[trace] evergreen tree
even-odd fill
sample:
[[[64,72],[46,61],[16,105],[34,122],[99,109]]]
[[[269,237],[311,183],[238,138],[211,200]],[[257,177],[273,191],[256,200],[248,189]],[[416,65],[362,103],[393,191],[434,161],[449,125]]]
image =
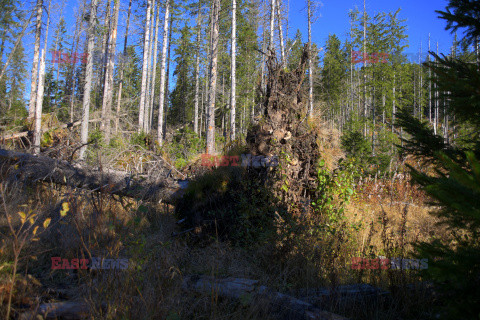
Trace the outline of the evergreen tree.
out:
[[[434,133],[428,125],[415,118],[405,109],[399,114],[399,123],[412,137],[405,141],[404,151],[421,157],[436,170],[434,175],[410,167],[413,179],[419,183],[441,209],[432,213],[440,218],[441,223],[448,225],[451,232],[451,242],[447,243],[435,240],[418,244],[418,256],[429,260],[428,270],[424,270],[425,274],[438,285],[442,294],[441,319],[478,319],[480,315],[480,293],[478,289],[480,284],[480,206],[480,110],[479,101],[480,73],[478,66],[453,57],[438,56],[432,52],[437,61],[424,63],[433,73],[432,81],[438,86],[444,98],[448,100],[447,111],[456,117],[457,121],[472,128],[471,135],[463,142],[458,141],[455,145],[450,144]],[[466,28],[464,41],[471,43],[480,32],[479,20],[480,14],[480,6],[476,3],[466,0],[451,0],[446,12],[437,11],[442,19],[447,20],[447,29],[455,31],[459,28]]]

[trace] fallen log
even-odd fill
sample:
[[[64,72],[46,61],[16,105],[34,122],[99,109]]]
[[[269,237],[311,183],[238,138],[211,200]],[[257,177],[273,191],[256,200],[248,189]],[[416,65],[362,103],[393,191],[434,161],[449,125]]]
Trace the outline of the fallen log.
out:
[[[26,137],[33,133],[33,131],[23,131],[25,132],[21,132],[10,135],[9,136],[1,137],[0,141],[4,142],[4,141]],[[76,122],[66,123],[54,128],[49,128],[51,129],[58,130],[75,127],[80,125],[82,121],[74,121]],[[99,122],[103,119],[93,119],[88,122],[94,123],[92,122]],[[45,129],[41,130],[45,132]]]
[[[154,201],[161,201],[172,204],[183,195],[184,190],[189,182],[185,180],[176,180],[170,177],[161,178],[154,180],[145,177],[141,179],[136,178],[127,173],[105,169],[101,170],[80,165],[71,164],[66,161],[51,158],[43,156],[36,156],[29,154],[0,149],[0,167],[3,171],[8,167],[8,176],[26,183],[48,182],[105,193],[145,200]]]
[[[348,320],[348,319],[330,312],[320,310],[313,305],[291,296],[274,291],[265,286],[260,286],[257,280],[237,278],[231,278],[219,279],[209,276],[187,276],[182,283],[182,288],[187,291],[192,291],[203,294],[214,294],[224,298],[246,301],[259,305],[264,313],[270,317],[280,320]]]
[[[82,319],[87,319],[89,314],[89,306],[86,302],[80,301],[68,301],[66,302],[48,303],[42,304],[35,310],[26,312],[20,315],[19,318],[21,320],[29,320],[38,319],[38,315],[43,319],[69,319],[73,320]]]

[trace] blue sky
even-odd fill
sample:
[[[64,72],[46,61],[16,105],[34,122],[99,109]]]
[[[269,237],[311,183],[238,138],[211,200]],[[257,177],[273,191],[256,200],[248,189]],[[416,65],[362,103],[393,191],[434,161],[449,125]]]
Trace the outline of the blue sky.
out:
[[[434,10],[445,10],[448,0],[366,0],[367,13],[371,16],[379,12],[393,12],[401,8],[399,18],[408,20],[406,22],[409,48],[404,49],[406,53],[418,53],[422,42],[425,53],[428,46],[428,34],[431,34],[432,51],[436,46],[436,42],[439,41],[439,52],[448,53],[454,37],[445,28],[445,21],[438,18]],[[343,42],[350,28],[348,12],[356,7],[363,11],[363,0],[324,0],[318,10],[319,16],[312,28],[312,39],[319,47],[323,47],[329,34],[336,34]],[[304,42],[307,42],[306,0],[286,0],[282,0],[286,6],[289,1],[289,36],[293,38],[298,28],[302,33]],[[74,10],[77,10],[80,0],[65,0],[66,5],[63,11],[67,24],[67,34],[74,35]],[[128,0],[121,0],[121,9],[117,42],[117,52],[123,51],[123,40]],[[31,71],[34,38],[33,31],[24,38],[25,52],[27,56],[27,71]],[[49,45],[53,40],[54,31],[60,15],[59,8],[52,10],[52,22],[49,33]],[[143,10],[135,15],[137,20],[130,25],[130,32],[138,33],[141,25],[139,20],[144,14]],[[31,0],[23,3],[23,9],[32,9],[35,1]],[[27,81],[25,96],[28,100],[30,90],[29,81]],[[136,42],[138,37],[129,36],[129,44]],[[52,58],[52,53],[47,53],[47,67]],[[61,0],[54,0],[51,2],[59,4]],[[170,81],[170,86],[174,85],[174,81]],[[103,17],[99,17],[100,21],[103,22]],[[173,73],[174,66],[170,66]],[[49,2],[44,0],[46,6]]]
[[[444,20],[437,18],[438,14],[433,11],[438,10],[444,10],[449,1],[444,0],[366,0],[366,5],[367,13],[371,16],[379,12],[393,12],[400,8],[399,19],[406,19],[409,48],[405,48],[405,52],[417,53],[420,48],[420,43],[423,42],[423,53],[428,47],[428,34],[431,34],[432,51],[438,40],[439,44],[439,52],[449,52],[454,37],[445,28],[446,24]],[[363,0],[323,0],[322,5],[318,10],[320,16],[312,28],[312,40],[320,46],[324,45],[328,37],[329,33],[336,34],[340,39],[344,40],[350,28],[348,14],[349,10],[358,7],[361,12],[363,9]],[[306,18],[305,1],[290,0],[290,36],[293,37],[297,29],[301,31],[305,41],[307,41],[307,26],[305,22]],[[282,0],[286,3],[287,0]]]

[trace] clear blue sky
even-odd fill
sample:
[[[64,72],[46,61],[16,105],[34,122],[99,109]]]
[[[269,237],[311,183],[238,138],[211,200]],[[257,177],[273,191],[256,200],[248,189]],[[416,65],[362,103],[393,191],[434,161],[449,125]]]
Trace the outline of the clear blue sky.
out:
[[[379,12],[393,12],[400,8],[402,8],[398,18],[406,20],[409,47],[405,49],[405,53],[418,53],[422,42],[424,53],[428,47],[428,34],[431,34],[432,51],[439,41],[439,53],[448,53],[454,37],[445,30],[445,21],[438,18],[434,10],[445,10],[448,0],[366,0],[367,13],[371,16]],[[324,46],[329,33],[336,34],[343,42],[350,27],[348,15],[349,10],[354,9],[356,5],[361,10],[363,10],[363,0],[324,0],[318,10],[319,16],[312,28],[312,39],[320,47]],[[286,4],[289,1],[289,36],[293,38],[298,28],[302,33],[304,42],[307,42],[306,0],[281,0]],[[78,7],[79,0],[65,0],[66,5],[63,11],[67,24],[67,34],[74,34],[74,12]],[[123,38],[128,0],[121,0],[121,9],[117,42],[117,53],[123,49]],[[33,31],[24,38],[25,52],[27,56],[27,71],[31,71],[34,38]],[[52,10],[52,22],[49,33],[49,45],[53,40],[53,34],[60,15],[59,8]],[[143,10],[133,15],[137,20],[130,27],[130,32],[137,32],[141,25],[139,20],[144,14]],[[23,3],[22,8],[26,10],[33,8],[36,1],[30,0]],[[30,85],[27,80],[25,99],[29,98]],[[129,40],[129,45],[139,40],[131,36]],[[47,69],[49,64],[48,59],[52,60],[52,53],[47,54]],[[61,0],[53,0],[53,4],[61,4]],[[171,66],[172,73],[175,66]],[[49,1],[44,1],[46,6]],[[172,80],[169,85],[174,85]],[[102,21],[102,17],[98,18]]]

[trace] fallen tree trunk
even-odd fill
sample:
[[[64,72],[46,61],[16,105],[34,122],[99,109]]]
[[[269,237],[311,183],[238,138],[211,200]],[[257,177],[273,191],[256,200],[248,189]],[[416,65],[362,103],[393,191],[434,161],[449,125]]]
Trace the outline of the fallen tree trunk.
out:
[[[224,298],[246,301],[247,298],[250,303],[258,304],[266,315],[275,319],[282,320],[348,320],[347,318],[325,311],[320,310],[313,305],[291,296],[274,291],[265,286],[260,286],[257,280],[234,278],[219,279],[209,276],[188,276],[183,280],[182,288],[187,291],[192,291],[204,294],[213,294],[218,296]]]
[[[33,132],[31,131],[23,131],[25,132],[21,132],[7,136],[3,137],[1,137],[0,141],[4,142],[5,141],[29,136]],[[77,121],[69,123],[60,125],[59,127],[53,128],[49,128],[51,129],[58,130],[75,127],[80,125],[82,121]],[[93,119],[88,122],[99,122],[102,120],[100,119]],[[44,131],[45,129],[41,130]]]
[[[89,305],[85,302],[81,301],[69,301],[65,302],[61,302],[41,304],[36,310],[31,311],[23,313],[19,317],[20,320],[29,320],[38,319],[38,316],[41,316],[41,319],[69,319],[73,320],[82,319],[87,319],[89,315],[90,311]]]
[[[137,179],[126,173],[105,169],[101,170],[78,165],[73,165],[68,162],[43,156],[36,156],[29,154],[0,149],[0,168],[11,178],[29,183],[44,182],[48,182],[105,193],[145,200],[154,201],[162,201],[168,203],[173,203],[182,196],[187,184],[187,180],[176,180],[168,177],[151,180],[147,178]]]

